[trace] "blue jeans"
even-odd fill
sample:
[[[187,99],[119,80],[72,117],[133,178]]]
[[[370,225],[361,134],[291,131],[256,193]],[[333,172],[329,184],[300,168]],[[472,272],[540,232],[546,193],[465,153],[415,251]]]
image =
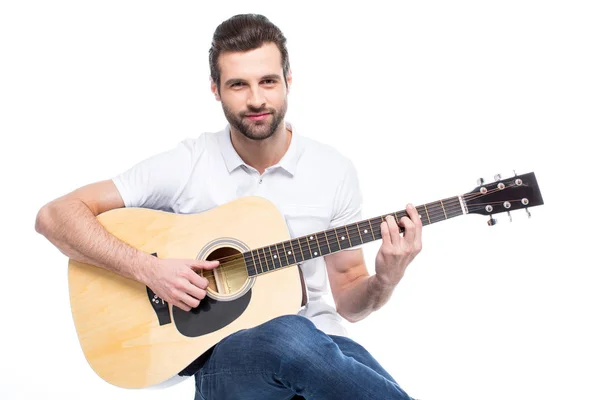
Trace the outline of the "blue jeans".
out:
[[[196,383],[195,400],[268,400],[313,399],[323,400],[334,399],[393,399],[412,400],[396,382],[364,348],[349,338],[325,334],[304,316],[287,315],[274,319],[256,327],[236,332],[220,341],[195,375]]]

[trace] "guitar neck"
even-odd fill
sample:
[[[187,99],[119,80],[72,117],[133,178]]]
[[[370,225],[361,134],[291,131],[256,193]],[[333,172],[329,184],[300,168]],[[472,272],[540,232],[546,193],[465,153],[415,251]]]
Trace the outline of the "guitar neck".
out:
[[[248,276],[255,276],[270,272],[306,261],[377,240],[382,238],[380,225],[387,215],[393,215],[398,224],[402,217],[408,215],[405,209],[396,212],[315,233],[242,253],[248,272]],[[461,196],[455,197],[421,205],[416,207],[424,226],[449,219],[467,213],[465,204]],[[400,232],[405,230],[400,226]]]

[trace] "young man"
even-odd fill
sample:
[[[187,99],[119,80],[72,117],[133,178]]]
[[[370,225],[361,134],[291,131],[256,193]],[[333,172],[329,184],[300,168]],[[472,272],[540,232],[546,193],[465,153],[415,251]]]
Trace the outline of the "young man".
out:
[[[277,27],[261,15],[238,15],[224,22],[216,29],[209,55],[213,95],[220,101],[229,124],[224,130],[183,141],[176,148],[145,160],[112,179],[85,186],[51,202],[40,209],[35,227],[70,258],[101,267],[146,284],[161,298],[186,311],[198,306],[206,294],[207,281],[194,270],[214,268],[218,262],[191,260],[159,259],[130,247],[107,232],[95,219],[98,214],[118,207],[144,207],[180,213],[198,213],[247,195],[263,196],[276,204],[285,216],[292,238],[361,220],[361,197],[356,173],[350,161],[332,148],[299,135],[285,119],[288,92],[292,81],[285,38]],[[421,221],[410,204],[407,208],[410,218],[404,217],[398,222],[406,231],[401,237],[397,223],[391,215],[381,224],[382,244],[375,261],[375,275],[369,276],[361,248],[353,248],[308,261],[302,265],[310,302],[297,315],[280,317],[253,328],[237,332],[219,342],[202,361],[196,374],[196,399],[289,399],[293,398],[328,399],[411,399],[364,348],[347,337],[339,316],[353,322],[363,319],[386,302],[402,277],[407,266],[421,249]],[[335,308],[325,299],[331,287]]]

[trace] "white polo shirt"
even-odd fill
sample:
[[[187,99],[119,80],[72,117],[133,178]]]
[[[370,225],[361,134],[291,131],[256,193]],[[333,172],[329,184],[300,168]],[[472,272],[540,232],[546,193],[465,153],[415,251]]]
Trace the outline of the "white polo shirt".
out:
[[[229,125],[220,132],[202,134],[197,138],[183,140],[173,149],[148,158],[113,178],[115,184],[127,207],[142,207],[186,214],[202,212],[245,196],[261,196],[273,202],[285,217],[291,238],[297,237],[344,225],[361,220],[362,198],[356,171],[351,161],[332,147],[300,135],[290,123],[286,123],[292,134],[291,143],[286,153],[279,163],[268,168],[261,176],[257,170],[243,162],[231,143]],[[322,256],[305,262],[301,265],[308,291],[308,304],[298,312],[310,319],[320,329],[328,334],[347,336],[343,318],[337,313],[330,290],[325,263]]]

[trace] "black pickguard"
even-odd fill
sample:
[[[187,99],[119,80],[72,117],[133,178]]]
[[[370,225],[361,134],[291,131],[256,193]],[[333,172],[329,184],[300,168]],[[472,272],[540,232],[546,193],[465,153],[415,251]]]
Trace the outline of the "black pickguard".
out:
[[[188,312],[182,310],[175,306],[172,307],[173,313],[173,319],[178,330],[183,335],[189,337],[198,337],[218,330],[228,325],[244,313],[251,299],[252,289],[238,299],[230,301],[218,301],[207,296],[201,301],[199,306]]]

